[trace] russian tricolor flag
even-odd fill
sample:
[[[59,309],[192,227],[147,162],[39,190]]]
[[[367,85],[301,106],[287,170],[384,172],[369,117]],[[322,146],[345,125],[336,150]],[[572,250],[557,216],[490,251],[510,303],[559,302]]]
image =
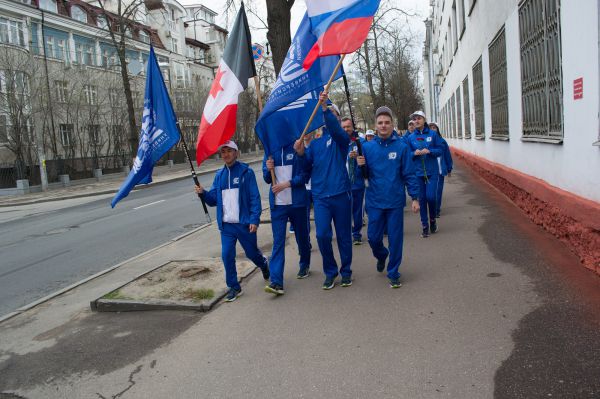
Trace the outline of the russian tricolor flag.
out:
[[[374,16],[380,4],[380,0],[306,0],[307,10],[313,34],[319,39],[307,55],[303,63],[303,68],[308,70],[317,57],[352,53],[360,47],[368,35]]]

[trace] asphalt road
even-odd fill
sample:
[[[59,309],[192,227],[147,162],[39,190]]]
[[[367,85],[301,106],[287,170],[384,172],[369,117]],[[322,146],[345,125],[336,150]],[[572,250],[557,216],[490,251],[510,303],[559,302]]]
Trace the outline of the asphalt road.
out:
[[[110,208],[110,195],[40,204],[35,206],[21,206],[1,209],[0,221],[0,317],[49,294],[143,252],[204,224],[206,220],[200,201],[192,190],[191,181],[183,180],[132,192],[113,209]],[[199,176],[201,184],[209,188],[215,174]],[[262,173],[256,173],[262,195],[268,188],[261,179]],[[211,218],[215,217],[215,209],[209,208]],[[253,165],[256,172],[259,165]]]

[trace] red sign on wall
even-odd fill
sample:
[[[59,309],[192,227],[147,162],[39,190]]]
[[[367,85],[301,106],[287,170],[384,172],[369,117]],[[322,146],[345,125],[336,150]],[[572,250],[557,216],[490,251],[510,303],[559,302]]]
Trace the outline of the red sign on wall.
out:
[[[573,83],[574,96],[574,100],[578,100],[583,98],[583,78],[581,77],[582,78],[575,79]]]

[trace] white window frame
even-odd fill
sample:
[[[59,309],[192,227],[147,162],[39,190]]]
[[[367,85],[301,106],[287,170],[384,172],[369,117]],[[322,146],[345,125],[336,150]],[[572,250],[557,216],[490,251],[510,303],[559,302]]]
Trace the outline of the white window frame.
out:
[[[39,8],[48,11],[52,12],[57,13],[57,2],[54,0],[39,0]]]
[[[72,147],[73,145],[72,137],[73,133],[73,124],[60,124],[59,127],[59,134],[61,143],[63,147]]]
[[[61,103],[65,103],[67,102],[68,92],[68,81],[56,80],[54,82],[56,97],[57,102]]]
[[[73,5],[71,8],[71,18],[80,22],[88,24],[88,16],[86,11],[82,8],[78,6]]]
[[[97,86],[93,85],[84,85],[84,89],[86,104],[91,105],[97,105],[98,99]]]
[[[101,15],[96,18],[96,26],[101,29],[107,30],[109,26],[109,24],[108,20],[105,16]],[[99,22],[102,21],[104,22]]]

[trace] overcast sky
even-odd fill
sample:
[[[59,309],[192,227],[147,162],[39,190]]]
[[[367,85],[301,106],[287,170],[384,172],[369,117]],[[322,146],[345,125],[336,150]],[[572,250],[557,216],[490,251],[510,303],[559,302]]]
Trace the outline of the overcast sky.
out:
[[[424,39],[425,29],[423,22],[427,16],[429,7],[429,0],[389,0],[391,4],[411,14],[417,14],[417,17],[411,18],[409,22],[409,29],[416,34],[415,54],[418,60],[420,58],[422,43]],[[225,28],[230,29],[234,18],[230,15],[228,19],[224,12],[225,0],[179,0],[183,5],[194,4],[202,4],[218,13],[217,23]],[[266,30],[258,18],[248,12],[248,16],[253,42],[264,44],[266,43]],[[305,0],[297,0],[292,8],[292,15],[291,32],[293,36],[306,10]],[[266,22],[266,0],[246,0],[247,8],[254,9],[260,18]]]

